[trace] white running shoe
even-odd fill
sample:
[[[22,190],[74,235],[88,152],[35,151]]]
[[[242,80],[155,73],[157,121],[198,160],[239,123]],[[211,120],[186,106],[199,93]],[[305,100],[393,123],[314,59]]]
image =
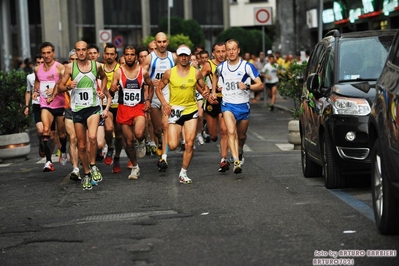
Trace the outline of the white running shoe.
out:
[[[135,145],[136,151],[136,153],[139,158],[143,158],[146,154],[146,151],[145,140],[142,141],[137,144],[139,145]]]
[[[59,158],[59,163],[63,166],[65,166],[66,165],[68,161],[68,157],[66,153],[61,153],[60,157]]]
[[[187,174],[180,174],[179,177],[179,182],[183,184],[191,184],[192,182],[193,181],[189,178],[188,178]]]
[[[74,168],[72,172],[70,174],[70,179],[74,181],[79,181],[81,180],[79,168]]]
[[[128,177],[129,180],[138,179],[140,175],[140,169],[138,165],[136,167],[132,168],[130,175]]]
[[[47,161],[44,166],[43,168],[43,172],[49,172],[54,171],[54,168],[52,162],[48,161]]]
[[[204,143],[204,138],[203,137],[199,132],[197,135],[197,140],[200,145],[204,145],[205,141]]]

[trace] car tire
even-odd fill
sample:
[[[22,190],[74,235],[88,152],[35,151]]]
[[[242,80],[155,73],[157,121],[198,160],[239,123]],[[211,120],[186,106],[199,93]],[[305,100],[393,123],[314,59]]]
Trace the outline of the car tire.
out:
[[[327,133],[324,134],[323,145],[323,168],[324,172],[325,184],[326,188],[329,189],[341,188],[344,186],[345,180],[343,175],[341,175],[339,168],[334,159],[333,153],[333,149],[330,138],[329,137]]]
[[[377,227],[380,232],[385,235],[398,234],[399,232],[399,202],[395,199],[389,186],[389,180],[386,169],[387,169],[385,160],[382,158],[381,145],[379,139],[377,139],[373,147],[372,154],[371,176],[372,188],[372,195],[374,214],[375,219]]]
[[[310,159],[306,149],[305,144],[304,134],[302,134],[301,139],[301,158],[302,170],[304,177],[317,177],[322,176],[322,172],[323,168],[319,165]]]

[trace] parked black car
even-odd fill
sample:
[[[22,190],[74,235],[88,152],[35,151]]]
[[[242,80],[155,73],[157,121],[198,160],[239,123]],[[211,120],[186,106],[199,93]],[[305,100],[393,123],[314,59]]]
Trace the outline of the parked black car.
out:
[[[371,165],[370,160],[368,134],[368,118],[375,95],[375,83],[380,74],[396,31],[397,30],[368,31],[345,33],[341,34],[337,29],[328,33],[314,48],[310,56],[304,76],[300,122],[302,169],[304,177],[311,177],[324,175],[326,188],[339,188],[345,186],[345,176],[352,174],[370,174]]]
[[[399,36],[397,35],[394,41],[386,62],[381,74],[376,84],[377,95],[374,101],[369,119],[369,138],[371,150],[372,188],[372,193],[374,214],[377,227],[382,234],[399,234]]]

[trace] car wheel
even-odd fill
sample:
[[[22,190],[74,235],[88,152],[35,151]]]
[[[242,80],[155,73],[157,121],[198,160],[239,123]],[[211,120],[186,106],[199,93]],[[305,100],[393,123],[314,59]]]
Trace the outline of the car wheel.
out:
[[[326,134],[325,132],[323,144],[324,142],[323,149],[323,157],[325,184],[326,188],[331,189],[344,187],[344,182],[345,181],[339,170],[338,166],[334,160],[333,152],[333,148],[331,142],[331,141],[327,133]]]
[[[372,194],[374,214],[376,223],[378,229],[381,233],[386,235],[395,234],[399,233],[399,203],[394,197],[389,187],[389,185],[385,162],[381,152],[381,145],[378,138],[375,142],[372,152],[372,181]]]
[[[304,177],[317,177],[322,175],[322,166],[319,165],[310,159],[305,146],[305,141],[304,134],[302,134],[301,139],[301,157],[302,169]]]

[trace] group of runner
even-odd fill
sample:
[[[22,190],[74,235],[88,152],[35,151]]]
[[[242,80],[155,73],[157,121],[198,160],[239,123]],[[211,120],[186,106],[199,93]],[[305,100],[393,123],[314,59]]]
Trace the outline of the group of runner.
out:
[[[33,103],[40,103],[40,107],[35,106],[34,111],[36,123],[41,119],[42,131],[38,126],[39,153],[47,158],[43,168],[44,172],[54,171],[51,146],[49,142],[52,130],[57,129],[61,153],[59,159],[60,165],[66,165],[69,158],[74,168],[69,177],[76,181],[81,181],[83,189],[88,190],[102,181],[103,176],[96,165],[97,160],[102,157],[102,147],[105,141],[108,149],[104,159],[105,164],[113,164],[113,173],[120,173],[119,157],[123,146],[129,159],[128,168],[132,169],[128,179],[137,179],[141,175],[137,157],[144,157],[147,152],[155,152],[160,156],[157,164],[159,171],[164,171],[168,168],[167,153],[180,147],[183,138],[185,146],[179,180],[183,184],[193,183],[186,173],[193,155],[196,138],[203,145],[201,133],[203,122],[197,123],[203,113],[211,140],[216,142],[220,133],[220,147],[221,159],[219,172],[225,172],[230,169],[230,159],[233,165],[233,173],[242,173],[243,153],[250,113],[250,90],[259,91],[263,89],[263,84],[255,67],[239,57],[240,49],[238,41],[231,39],[224,43],[216,43],[212,49],[212,60],[206,51],[196,50],[198,64],[195,68],[191,60],[191,50],[187,45],[181,44],[174,53],[167,50],[169,41],[165,33],[159,32],[150,46],[152,51],[139,50],[133,45],[124,46],[121,65],[117,60],[117,51],[113,45],[105,45],[102,63],[97,62],[99,52],[97,47],[88,45],[85,41],[76,42],[74,49],[69,53],[69,62],[64,65],[56,61],[54,45],[46,41],[39,47],[44,63],[38,62],[34,70]],[[81,178],[78,163],[78,158],[83,169],[83,177]],[[69,153],[67,153],[67,136],[69,136]],[[146,140],[151,144],[146,151]],[[229,147],[231,156],[229,161],[228,154]]]

